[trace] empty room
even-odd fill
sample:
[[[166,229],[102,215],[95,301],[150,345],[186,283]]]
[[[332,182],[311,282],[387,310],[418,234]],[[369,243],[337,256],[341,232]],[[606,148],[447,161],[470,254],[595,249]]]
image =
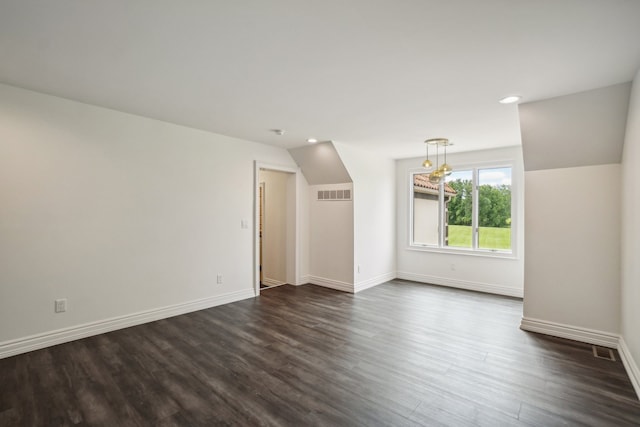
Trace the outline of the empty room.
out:
[[[625,0],[524,0],[294,1],[0,0],[0,426],[437,426],[640,426],[640,107],[640,2]]]

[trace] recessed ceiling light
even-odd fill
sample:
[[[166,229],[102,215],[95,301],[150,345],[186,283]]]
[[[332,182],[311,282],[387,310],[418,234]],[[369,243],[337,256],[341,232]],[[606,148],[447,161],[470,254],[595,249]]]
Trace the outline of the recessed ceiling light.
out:
[[[282,135],[286,132],[285,131],[284,129],[271,129],[271,131],[277,135],[281,136]]]
[[[315,138],[309,138],[308,137],[307,142],[313,144],[318,142],[319,141]]]
[[[518,102],[521,98],[521,96],[515,95],[510,95],[512,96],[507,96],[499,100],[500,103],[505,104],[509,104]]]

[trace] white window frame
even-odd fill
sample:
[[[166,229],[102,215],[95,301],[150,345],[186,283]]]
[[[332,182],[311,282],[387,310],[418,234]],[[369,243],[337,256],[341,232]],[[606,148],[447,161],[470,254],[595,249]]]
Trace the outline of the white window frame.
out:
[[[438,245],[430,245],[413,242],[414,230],[414,200],[413,191],[415,174],[429,173],[423,168],[412,168],[408,170],[408,193],[409,205],[408,238],[408,250],[478,256],[517,259],[517,231],[519,226],[517,218],[517,193],[519,185],[515,182],[517,178],[515,174],[516,168],[513,161],[495,161],[478,163],[456,165],[456,171],[472,170],[472,186],[473,190],[472,207],[472,248],[449,247],[444,245],[445,236],[442,230],[445,212],[444,195],[441,184],[439,194]],[[478,247],[478,222],[479,196],[478,176],[481,169],[510,168],[512,181],[511,186],[511,250],[482,249]]]

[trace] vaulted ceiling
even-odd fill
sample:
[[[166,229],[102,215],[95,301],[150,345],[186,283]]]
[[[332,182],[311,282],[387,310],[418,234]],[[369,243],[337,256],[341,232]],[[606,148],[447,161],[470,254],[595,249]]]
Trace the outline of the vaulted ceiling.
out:
[[[517,107],[496,102],[507,94],[520,94],[524,101],[533,101],[630,81],[640,65],[640,1],[618,0],[348,0],[301,1],[297,0],[170,1],[166,0],[39,0],[1,0],[0,5],[0,82],[7,84],[231,136],[288,148],[303,146],[310,137],[363,147],[397,158],[422,155],[425,137],[445,136],[455,143],[450,152],[516,145],[520,143]],[[277,128],[287,131],[281,137],[269,130]]]

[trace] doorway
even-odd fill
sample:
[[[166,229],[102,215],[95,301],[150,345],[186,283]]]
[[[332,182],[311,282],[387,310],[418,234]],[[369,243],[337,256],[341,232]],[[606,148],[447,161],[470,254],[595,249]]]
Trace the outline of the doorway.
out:
[[[297,211],[298,172],[296,169],[266,165],[256,162],[255,203],[255,292],[257,296],[262,290],[286,284],[297,284],[297,254],[298,230]]]

